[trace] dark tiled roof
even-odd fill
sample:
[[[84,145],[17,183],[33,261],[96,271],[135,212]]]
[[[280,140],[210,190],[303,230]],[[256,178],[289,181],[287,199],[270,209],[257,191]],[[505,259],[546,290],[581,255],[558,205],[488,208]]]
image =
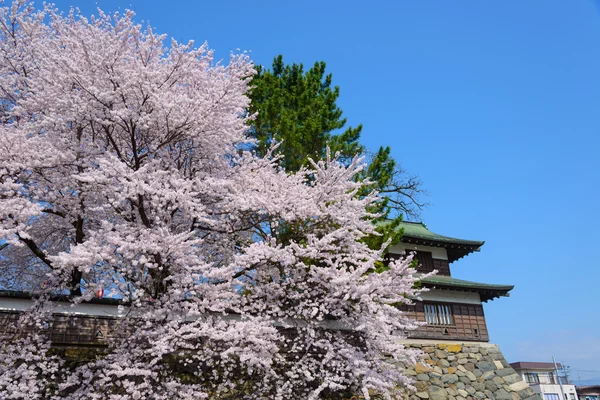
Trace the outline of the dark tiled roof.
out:
[[[403,231],[401,242],[406,243],[446,248],[449,262],[455,261],[479,249],[485,242],[483,241],[461,239],[442,235],[430,231],[424,223],[420,222],[406,222],[404,221],[400,223],[400,227]]]
[[[542,370],[554,370],[555,368],[554,363],[548,362],[515,362],[509,364],[513,369],[517,369],[522,370],[529,369],[533,370],[537,369]],[[562,365],[560,363],[556,363],[558,368],[562,368]]]
[[[469,240],[450,237],[435,233],[429,230],[423,222],[407,222],[403,221],[400,225],[404,231],[404,236],[412,238],[428,240],[436,242],[459,245],[477,246],[478,247],[482,246],[485,242],[483,241]]]
[[[498,297],[504,297],[509,296],[509,292],[514,288],[514,285],[498,284],[492,284],[469,281],[454,278],[450,276],[440,275],[434,275],[421,280],[423,286],[433,288],[479,292],[481,300],[485,302]]]

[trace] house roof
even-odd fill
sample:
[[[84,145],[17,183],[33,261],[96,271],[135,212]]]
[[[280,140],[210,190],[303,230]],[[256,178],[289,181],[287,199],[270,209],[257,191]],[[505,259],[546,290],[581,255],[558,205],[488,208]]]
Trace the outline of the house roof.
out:
[[[455,261],[467,255],[472,252],[477,251],[486,241],[481,241],[461,239],[442,235],[430,231],[424,223],[420,222],[408,222],[402,221],[399,227],[404,230],[401,242],[407,243],[418,244],[437,247],[443,247],[447,249],[449,263]]]
[[[583,386],[576,386],[576,390],[579,395],[596,395],[600,394],[600,385],[585,385]]]
[[[554,370],[555,368],[554,363],[548,362],[515,362],[509,364],[513,369],[526,370]],[[562,365],[560,363],[556,363],[558,368],[562,368]]]
[[[514,287],[514,285],[498,284],[491,284],[457,279],[450,276],[440,275],[435,275],[421,279],[423,286],[430,288],[439,288],[449,290],[469,291],[479,293],[482,301],[486,302],[495,298],[502,297],[508,297],[510,292]]]

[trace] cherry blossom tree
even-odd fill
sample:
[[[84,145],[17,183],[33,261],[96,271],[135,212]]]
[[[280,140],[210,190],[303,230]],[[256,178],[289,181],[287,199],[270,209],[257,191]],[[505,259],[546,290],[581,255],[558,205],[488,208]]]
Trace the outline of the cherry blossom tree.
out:
[[[293,174],[281,169],[270,153],[262,158],[245,151],[249,80],[254,70],[246,54],[232,54],[227,64],[215,61],[209,47],[175,42],[133,22],[133,12],[98,15],[88,19],[73,11],[64,16],[50,6],[38,11],[30,4],[18,1],[0,8],[0,266],[4,284],[34,292],[37,300],[20,322],[32,328],[0,343],[0,397],[10,399],[302,399],[339,398],[351,393],[394,399],[411,386],[401,368],[419,357],[398,342],[415,324],[397,307],[418,295],[410,259],[391,262],[389,270],[374,274],[375,261],[381,260],[383,250],[372,250],[360,240],[374,232],[370,210],[378,198],[376,193],[358,196],[362,184],[352,178],[363,168],[359,158],[344,166],[330,155]],[[43,326],[52,322],[52,295],[65,294],[75,303],[92,299],[101,288],[106,296],[123,299],[119,330],[108,349],[92,359],[68,366],[52,352]]]

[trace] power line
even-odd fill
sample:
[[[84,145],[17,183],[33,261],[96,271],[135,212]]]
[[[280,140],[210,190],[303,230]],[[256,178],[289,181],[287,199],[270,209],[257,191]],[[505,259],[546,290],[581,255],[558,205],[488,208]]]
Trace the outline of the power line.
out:
[[[600,370],[585,370],[573,368],[571,368],[571,371],[581,372],[590,373],[600,373]]]

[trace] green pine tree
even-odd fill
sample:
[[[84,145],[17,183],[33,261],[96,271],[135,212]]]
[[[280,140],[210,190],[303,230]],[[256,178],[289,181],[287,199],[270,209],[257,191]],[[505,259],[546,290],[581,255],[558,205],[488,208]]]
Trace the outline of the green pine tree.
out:
[[[285,65],[280,54],[274,59],[271,70],[258,66],[252,81],[250,113],[255,115],[248,134],[256,140],[255,151],[262,156],[266,155],[274,142],[280,143],[277,153],[282,155],[281,165],[286,171],[295,172],[309,163],[308,158],[318,159],[324,157],[328,146],[332,154],[338,153],[341,162],[348,162],[356,155],[368,155],[365,148],[359,142],[362,126],[346,127],[347,120],[336,103],[340,93],[339,86],[332,86],[332,75],[325,72],[326,66],[325,62],[317,62],[306,72],[302,64]],[[419,196],[424,193],[420,179],[408,175],[401,169],[391,155],[391,147],[380,147],[378,151],[368,157],[368,166],[357,179],[369,179],[372,183],[362,194],[376,189],[381,195],[382,200],[374,211],[382,215],[376,223],[382,236],[366,238],[369,245],[375,248],[390,238],[394,244],[400,239],[401,233],[398,228],[403,217],[415,218],[423,206]]]

